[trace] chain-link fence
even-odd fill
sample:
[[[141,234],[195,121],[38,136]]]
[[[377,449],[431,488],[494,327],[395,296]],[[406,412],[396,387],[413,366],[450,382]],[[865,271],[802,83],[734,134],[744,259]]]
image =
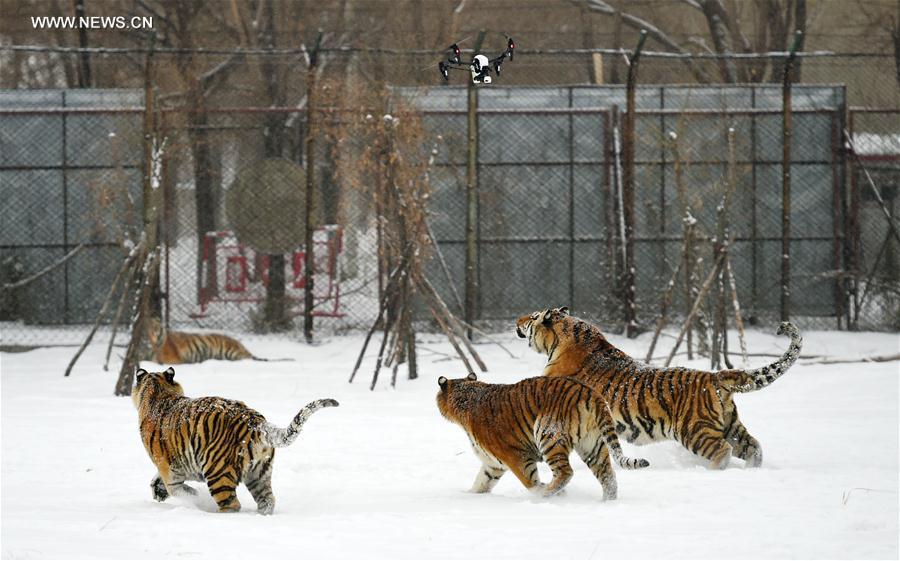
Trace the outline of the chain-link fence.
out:
[[[623,88],[574,87],[533,89],[499,88],[480,91],[478,114],[478,320],[505,319],[527,310],[566,303],[583,315],[621,325],[623,300],[622,271],[622,148],[621,111],[626,102]],[[712,262],[719,208],[727,189],[734,191],[727,217],[739,297],[751,320],[771,320],[779,315],[779,260],[781,237],[781,90],[771,86],[719,87],[644,86],[637,90],[634,226],[636,303],[640,325],[649,325],[658,312],[661,289],[679,261],[686,212],[695,220],[696,254]],[[791,238],[793,313],[815,327],[835,327],[846,318],[846,293],[836,272],[844,269],[845,211],[840,204],[845,192],[840,131],[843,127],[844,90],[840,87],[801,86],[795,91],[792,171],[793,197]],[[438,108],[464,105],[466,90],[442,90],[427,92],[404,90],[424,112],[431,131],[443,139],[436,162],[434,230],[455,279],[463,279],[466,170],[466,110]],[[682,310],[691,305],[676,294],[674,308]],[[729,150],[729,129],[734,146]]]
[[[854,272],[855,283],[852,295],[853,322],[863,328],[899,329],[900,324],[900,230],[896,218],[900,209],[900,115],[900,109],[851,108],[847,139],[851,151],[849,221],[852,226],[850,269]]]
[[[373,88],[365,76],[367,67],[391,84],[421,83],[422,77],[367,52],[323,52],[316,93],[315,130],[308,120],[309,77],[303,55],[202,55],[205,90],[179,89],[163,84],[183,55],[139,53],[133,65],[150,71],[120,75],[120,84],[153,85],[156,118],[152,130],[144,130],[143,90],[63,90],[5,91],[0,98],[0,189],[5,201],[0,229],[0,283],[17,283],[78,249],[78,253],[35,283],[0,294],[0,322],[4,344],[77,343],[108,299],[104,324],[110,323],[122,295],[106,295],[120,263],[141,230],[147,141],[160,142],[159,205],[162,313],[171,327],[301,334],[306,285],[305,192],[311,160],[315,195],[313,305],[317,333],[366,328],[374,321],[386,272],[379,256],[379,213],[367,191],[348,179],[347,163],[363,153],[346,124],[413,107],[428,133],[431,228],[439,250],[430,264],[429,276],[451,309],[465,316],[467,170],[470,160],[466,88],[452,87]],[[780,314],[782,218],[782,94],[780,85],[637,86],[635,111],[633,233],[625,234],[623,199],[626,87],[619,85],[558,86],[562,83],[621,80],[627,68],[620,58],[588,53],[524,53],[504,70],[504,81],[547,85],[479,88],[476,118],[476,196],[475,307],[470,318],[484,325],[550,305],[566,305],[613,328],[624,324],[627,296],[625,246],[633,240],[635,308],[639,325],[649,327],[659,311],[661,292],[679,264],[686,212],[696,221],[694,258],[704,258],[692,274],[702,279],[712,261],[724,194],[731,192],[726,228],[740,302],[750,319],[769,323]],[[791,166],[791,317],[816,328],[897,329],[898,246],[885,211],[896,217],[900,116],[896,110],[896,88],[866,92],[855,82],[846,86],[794,85]],[[826,81],[864,60],[868,68],[881,68],[887,59],[804,59],[803,76]],[[640,81],[694,81],[683,60],[643,59]],[[685,314],[692,297],[678,289],[671,307],[675,314]],[[714,74],[718,60],[697,58],[693,69]],[[95,65],[123,63],[122,54],[95,56]],[[383,54],[428,63],[431,55]],[[250,79],[271,72],[278,80]]]
[[[72,258],[32,283],[15,290],[0,292],[0,319],[5,322],[22,321],[32,326],[22,343],[41,343],[71,339],[71,325],[81,325],[93,322],[122,259],[140,231],[142,208],[141,182],[143,162],[142,143],[141,92],[129,91],[0,91],[0,197],[3,201],[0,214],[0,277],[3,283],[16,283],[73,253]],[[10,326],[3,329],[4,341],[17,338],[17,328]]]
[[[162,278],[166,319],[175,327],[189,325],[255,331],[298,329],[302,324],[305,282],[305,193],[309,154],[305,147],[306,112],[288,108],[246,108],[210,109],[198,124],[195,113],[176,111],[164,112],[164,122],[157,134],[166,139],[162,231],[165,249]],[[318,329],[330,332],[362,327],[373,320],[377,311],[378,269],[374,231],[374,213],[360,193],[337,181],[334,163],[335,146],[330,136],[323,133],[314,151],[317,182],[314,244],[314,312]],[[324,130],[336,128],[341,115],[322,111],[318,125]],[[206,173],[198,173],[197,153],[206,161]],[[277,310],[271,310],[273,295],[284,299]]]

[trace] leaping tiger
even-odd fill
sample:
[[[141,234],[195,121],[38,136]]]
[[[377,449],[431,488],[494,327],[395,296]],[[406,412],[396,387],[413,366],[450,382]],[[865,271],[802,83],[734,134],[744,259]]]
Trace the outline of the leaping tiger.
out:
[[[802,339],[796,327],[788,322],[782,322],[777,331],[792,338],[789,347],[780,359],[769,365],[752,370],[728,370],[709,372],[679,367],[661,368],[643,364],[612,345],[597,327],[570,315],[567,307],[534,312],[516,319],[516,332],[519,337],[528,339],[529,347],[549,357],[542,374],[553,377],[568,376],[582,381],[603,395],[609,404],[619,434],[631,443],[640,444],[666,440],[676,440],[694,453],[708,460],[711,468],[726,468],[732,455],[744,460],[751,467],[760,467],[763,457],[760,445],[739,420],[732,394],[762,389],[783,375],[794,363],[800,354]]]

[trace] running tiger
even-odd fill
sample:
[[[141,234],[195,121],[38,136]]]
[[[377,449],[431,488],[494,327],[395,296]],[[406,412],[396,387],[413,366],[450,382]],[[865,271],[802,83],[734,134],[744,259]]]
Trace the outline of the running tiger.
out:
[[[201,334],[164,330],[159,320],[154,318],[149,321],[148,328],[148,338],[151,349],[150,355],[145,358],[160,364],[178,364],[197,363],[212,359],[221,360],[235,360],[251,359],[257,361],[289,361],[294,360],[289,358],[277,359],[268,359],[254,356],[237,340],[223,334]]]
[[[275,448],[288,446],[296,439],[310,415],[321,408],[339,406],[334,399],[322,399],[311,402],[300,411],[287,428],[280,428],[268,422],[261,414],[238,401],[216,397],[186,398],[181,385],[174,380],[174,368],[169,368],[165,372],[151,373],[141,369],[137,370],[136,385],[132,392],[132,399],[138,413],[142,441],[158,472],[151,482],[152,496],[156,501],[164,501],[170,496],[193,496],[197,491],[185,484],[186,480],[205,481],[221,512],[237,512],[241,507],[236,494],[236,486],[243,481],[257,504],[259,514],[272,514],[275,502],[271,487],[271,474]]]
[[[748,466],[757,467],[762,464],[762,449],[740,421],[733,399],[733,393],[756,391],[769,385],[793,365],[800,353],[802,340],[796,327],[786,321],[781,324],[776,333],[790,335],[791,345],[781,358],[768,366],[749,371],[731,370],[708,372],[679,367],[659,368],[638,362],[608,342],[598,327],[569,315],[567,307],[537,312],[518,318],[515,331],[519,337],[528,339],[528,345],[549,358],[542,374],[549,377],[568,376],[580,380],[602,394],[609,403],[618,433],[631,443],[642,444],[665,440],[676,440],[695,454],[709,460],[711,468],[726,468],[732,455],[744,460]]]
[[[480,383],[473,372],[466,378],[449,380],[440,376],[437,403],[441,415],[465,429],[475,453],[482,463],[471,490],[477,493],[489,493],[504,473],[509,469],[528,490],[540,491],[545,497],[561,492],[574,474],[567,458],[573,447],[603,486],[603,500],[614,500],[617,495],[616,479],[609,457],[611,452],[619,466],[629,470],[649,466],[647,460],[626,458],[622,453],[607,405],[600,395],[581,382],[563,378],[530,378],[511,385]],[[536,464],[545,460],[553,472],[552,480],[547,486],[540,482]]]

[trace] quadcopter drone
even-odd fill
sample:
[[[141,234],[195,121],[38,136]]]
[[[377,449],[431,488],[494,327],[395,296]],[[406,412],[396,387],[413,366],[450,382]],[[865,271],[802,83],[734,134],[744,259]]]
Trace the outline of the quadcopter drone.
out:
[[[496,58],[490,59],[481,54],[474,55],[471,61],[461,61],[461,50],[456,42],[448,48],[452,53],[452,57],[437,64],[444,80],[449,81],[449,69],[466,70],[471,71],[471,79],[473,84],[492,84],[491,68],[498,78],[501,72],[501,65],[507,56],[511,62],[514,58],[515,44],[511,36],[508,40],[506,50]]]

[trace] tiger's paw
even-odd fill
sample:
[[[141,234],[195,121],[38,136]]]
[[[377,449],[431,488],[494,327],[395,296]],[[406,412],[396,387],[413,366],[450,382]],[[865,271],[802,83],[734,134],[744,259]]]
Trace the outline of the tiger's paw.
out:
[[[543,488],[541,495],[543,498],[562,497],[566,495],[566,490],[564,489],[550,490],[552,489]]]
[[[756,468],[760,467],[763,459],[761,450],[757,450],[756,452],[745,460],[745,467]]]
[[[267,516],[273,514],[274,510],[274,504],[267,504],[259,505],[257,510],[258,514]]]
[[[609,501],[617,499],[617,492],[618,488],[616,479],[613,477],[604,478],[601,482],[601,484],[603,491],[603,501]]]
[[[151,482],[152,498],[158,502],[163,502],[170,496],[165,486],[160,477],[155,477]]]

